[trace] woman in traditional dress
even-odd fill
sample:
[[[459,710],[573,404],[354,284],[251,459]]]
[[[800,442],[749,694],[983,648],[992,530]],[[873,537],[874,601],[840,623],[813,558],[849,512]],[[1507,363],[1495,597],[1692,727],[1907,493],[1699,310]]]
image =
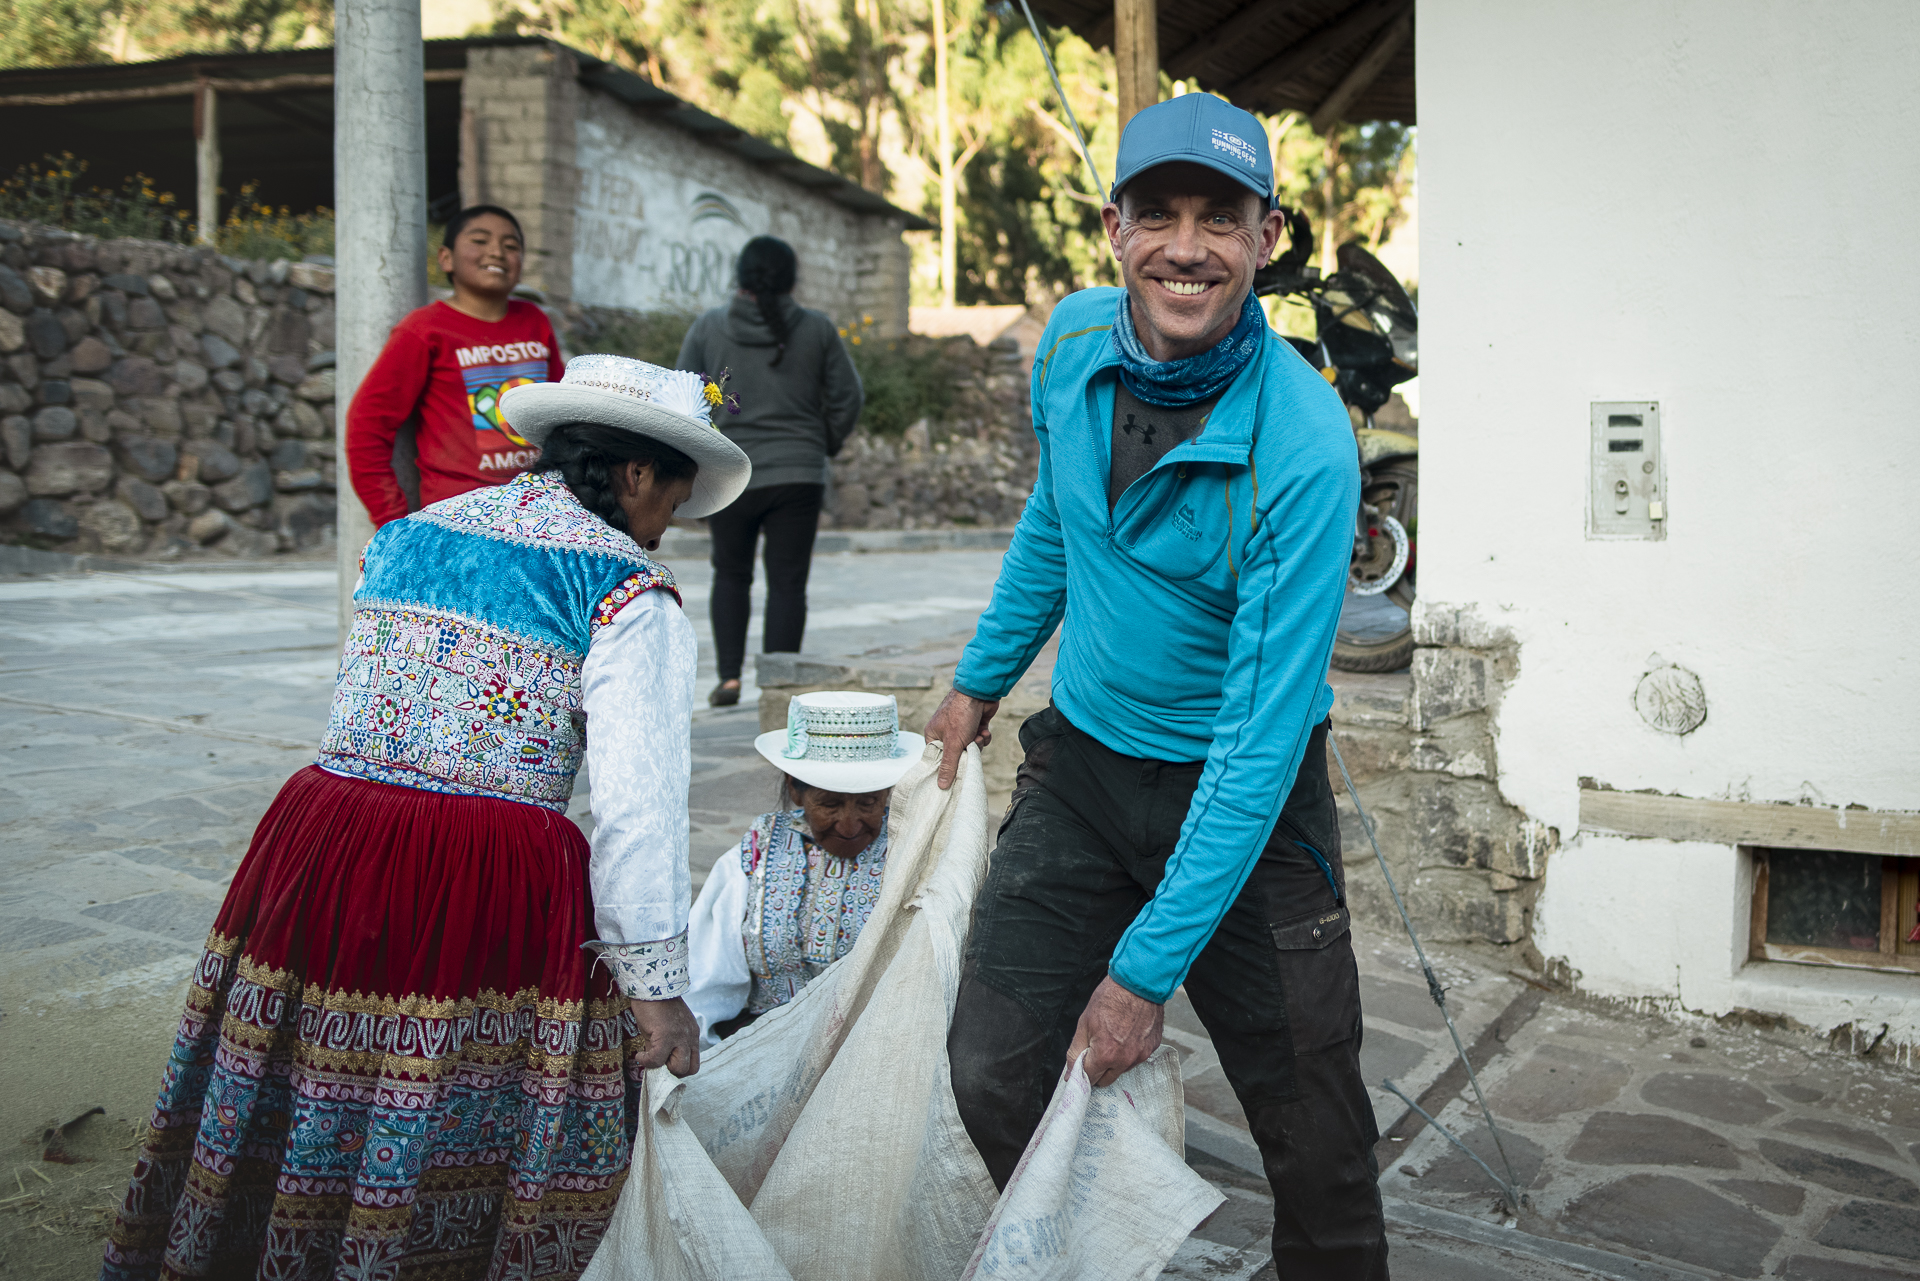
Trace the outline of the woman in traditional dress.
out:
[[[697,649],[670,573],[649,557],[672,516],[710,514],[742,492],[750,464],[709,421],[718,390],[700,377],[613,356],[574,360],[562,380],[508,391],[502,411],[543,452],[534,472],[435,504],[383,527],[369,543],[319,759],[289,779],[261,822],[218,917],[193,984],[134,1176],[105,1253],[102,1278],[575,1278],[588,1262],[625,1178],[643,1069],[698,1070],[698,1028],[685,1006],[689,739]],[[583,755],[592,771],[593,842],[564,814]]]
[[[694,907],[689,927],[691,982],[687,1003],[699,1022],[707,1048],[793,998],[829,964],[850,952],[878,899],[886,862],[890,789],[922,754],[922,736],[899,730],[895,698],[856,691],[797,694],[789,704],[789,727],[758,736],[756,750],[783,772],[780,810],[756,818],[738,846],[715,864]]]

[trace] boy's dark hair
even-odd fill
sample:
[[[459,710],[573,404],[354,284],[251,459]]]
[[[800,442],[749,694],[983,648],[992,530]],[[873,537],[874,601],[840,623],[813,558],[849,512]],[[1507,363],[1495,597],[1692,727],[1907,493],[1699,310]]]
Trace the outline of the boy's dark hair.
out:
[[[783,358],[788,332],[779,301],[782,295],[790,294],[796,282],[797,256],[790,245],[775,237],[761,236],[750,240],[743,248],[736,264],[736,278],[739,288],[753,295],[763,320],[774,337],[777,351],[769,366],[778,366]]]
[[[480,204],[463,208],[447,222],[443,235],[443,246],[452,249],[460,232],[477,217],[489,214],[499,216],[511,223],[524,244],[524,233],[518,220],[512,212],[500,206],[489,204]]]
[[[617,531],[631,535],[624,509],[620,505],[613,475],[626,461],[651,463],[656,483],[695,477],[699,467],[693,459],[663,442],[627,430],[590,423],[572,423],[555,428],[544,442],[539,460],[531,470],[537,472],[556,471],[585,508]]]

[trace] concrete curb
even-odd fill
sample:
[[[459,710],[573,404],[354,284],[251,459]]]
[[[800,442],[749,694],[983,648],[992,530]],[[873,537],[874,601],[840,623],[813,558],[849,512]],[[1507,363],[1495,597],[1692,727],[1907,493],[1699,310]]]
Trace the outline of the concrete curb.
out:
[[[1384,1216],[1389,1224],[1437,1234],[1484,1247],[1584,1270],[1608,1281],[1702,1281],[1716,1275],[1670,1261],[1650,1262],[1598,1248],[1541,1237],[1418,1203],[1383,1195]],[[1267,1177],[1257,1146],[1246,1132],[1191,1107],[1186,1108],[1186,1146],[1263,1179]]]
[[[935,530],[868,530],[822,531],[815,537],[814,554],[908,552],[959,550],[1003,551],[1008,547],[1013,531],[1009,529],[939,529]],[[671,528],[663,538],[659,555],[665,557],[706,556],[710,547],[710,538],[702,531]]]
[[[95,573],[158,575],[187,572],[243,572],[254,573],[277,570],[332,569],[336,562],[331,551],[320,557],[288,555],[265,559],[242,559],[141,561],[86,554],[51,552],[13,544],[0,544],[0,578]]]

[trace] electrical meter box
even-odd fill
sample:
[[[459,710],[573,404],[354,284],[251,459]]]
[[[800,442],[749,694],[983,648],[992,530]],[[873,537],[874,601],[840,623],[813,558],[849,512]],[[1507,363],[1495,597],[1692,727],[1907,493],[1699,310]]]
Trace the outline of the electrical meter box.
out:
[[[1591,449],[1587,531],[1588,539],[1633,539],[1662,540],[1665,536],[1667,509],[1659,407],[1655,402],[1591,402]]]

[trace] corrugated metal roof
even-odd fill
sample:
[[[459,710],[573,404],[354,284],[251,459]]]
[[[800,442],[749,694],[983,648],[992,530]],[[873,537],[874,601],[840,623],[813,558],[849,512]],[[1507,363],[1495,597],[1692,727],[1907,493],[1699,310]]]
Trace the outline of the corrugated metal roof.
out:
[[[1414,12],[1414,0],[1160,0],[1157,23],[1161,66],[1172,79],[1193,81],[1249,110],[1317,112],[1391,25]],[[1389,120],[1415,124],[1415,65],[1413,41],[1404,40],[1340,116],[1347,121]],[[1113,0],[1032,0],[1033,10],[1051,24],[1066,26],[1098,47],[1110,47],[1113,33]]]
[[[11,134],[16,145],[31,148],[6,167],[37,158],[51,132],[35,117],[50,112],[73,112],[82,104],[38,105],[5,102],[28,95],[62,98],[99,92],[151,89],[183,84],[202,74],[223,80],[273,80],[299,76],[326,77],[333,73],[334,49],[326,47],[256,53],[193,55],[136,63],[0,70],[0,134]],[[843,177],[816,166],[693,105],[636,74],[571,48],[580,68],[580,81],[743,159],[861,213],[898,215],[912,231],[929,229],[929,222]],[[282,104],[279,115],[296,115],[296,130],[289,135],[283,118],[275,145],[279,151],[325,137],[327,173],[331,172],[331,86],[325,82],[288,87],[287,95],[312,99],[309,104]],[[92,127],[111,135],[123,135],[131,128],[145,133],[161,122],[154,115],[168,99],[145,98],[119,103],[96,101],[83,104]],[[551,44],[542,37],[499,36],[425,40],[423,62],[428,73],[465,68],[467,49]],[[90,126],[69,114],[60,133],[67,139]],[[244,93],[228,100],[228,114],[258,96]],[[67,140],[57,144],[84,157],[90,149]]]

